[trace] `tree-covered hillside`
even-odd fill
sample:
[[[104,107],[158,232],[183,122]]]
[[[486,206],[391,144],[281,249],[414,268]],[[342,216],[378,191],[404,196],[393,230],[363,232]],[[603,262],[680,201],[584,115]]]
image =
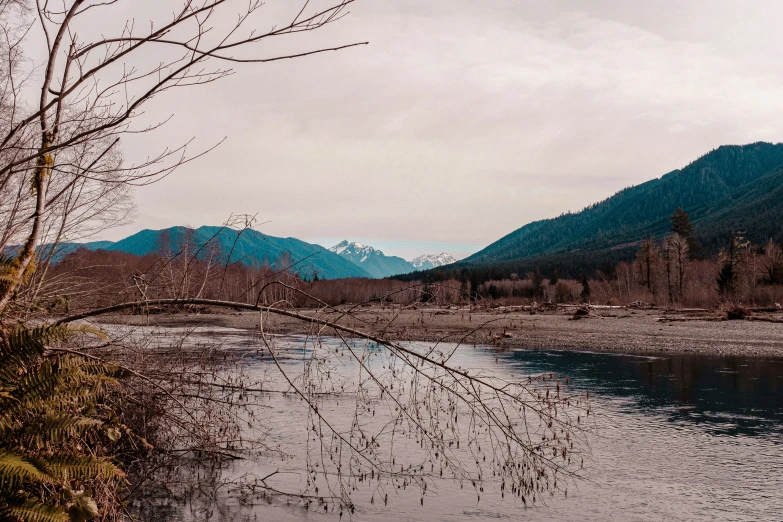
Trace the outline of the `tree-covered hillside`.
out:
[[[319,278],[332,279],[348,277],[369,277],[368,273],[348,260],[320,246],[307,243],[295,238],[281,238],[267,235],[251,229],[240,231],[224,227],[205,226],[195,229],[184,227],[173,227],[162,230],[143,230],[113,244],[104,250],[125,252],[139,256],[155,253],[174,254],[184,249],[202,259],[216,250],[218,256],[224,260],[230,256],[230,262],[238,262],[249,266],[267,264],[282,270],[292,265],[291,271],[300,273],[303,277],[312,278],[317,273]],[[282,264],[287,266],[276,266]]]
[[[702,245],[704,255],[713,255],[726,245],[733,232],[740,232],[754,244],[762,244],[770,239],[780,242],[783,238],[783,144],[756,143],[742,146],[723,146],[703,156],[685,167],[643,184],[625,189],[607,199],[577,212],[528,224],[495,242],[479,252],[456,264],[426,272],[423,277],[433,279],[447,279],[451,277],[481,281],[507,278],[513,273],[522,275],[537,270],[549,275],[556,270],[562,275],[569,277],[591,276],[597,271],[610,271],[617,262],[633,260],[641,240],[651,237],[660,238],[668,233],[670,227],[669,216],[678,208],[684,209],[692,217],[695,235]]]
[[[700,208],[694,214],[694,231],[707,252],[715,252],[726,245],[732,231],[739,232],[753,244],[762,244],[771,239],[779,243],[783,241],[783,168],[779,168],[726,197],[711,208]]]
[[[639,239],[641,235],[664,231],[668,228],[667,218],[678,207],[694,215],[699,210],[699,214],[706,215],[712,206],[720,209],[735,198],[737,189],[748,186],[783,164],[783,144],[756,143],[743,146],[723,146],[703,156],[684,168],[637,186],[624,189],[606,200],[592,205],[577,213],[572,213],[526,225],[464,260],[461,264],[493,263],[516,260],[544,254],[555,254],[589,247],[591,249],[611,247]]]

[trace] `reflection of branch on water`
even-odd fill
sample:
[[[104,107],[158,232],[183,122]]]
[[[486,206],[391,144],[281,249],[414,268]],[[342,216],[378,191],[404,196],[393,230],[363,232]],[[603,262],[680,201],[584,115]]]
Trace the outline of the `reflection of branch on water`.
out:
[[[203,299],[154,299],[120,304],[60,319],[64,323],[142,306],[175,306],[198,305],[259,311],[259,337],[288,389],[259,386],[225,372],[187,373],[177,381],[182,388],[176,397],[192,400],[211,411],[234,410],[222,416],[222,422],[245,422],[250,426],[260,422],[247,395],[271,393],[296,395],[306,406],[307,443],[305,449],[306,486],[301,491],[287,491],[266,481],[281,474],[279,469],[252,483],[241,479],[237,487],[251,494],[263,490],[270,494],[293,496],[309,506],[309,501],[332,502],[353,509],[352,493],[367,485],[388,502],[388,487],[397,492],[411,486],[419,488],[422,506],[429,487],[444,479],[473,488],[479,501],[485,485],[495,485],[502,498],[508,492],[525,503],[543,501],[543,495],[566,490],[569,481],[579,478],[587,446],[581,417],[591,414],[586,395],[568,393],[568,385],[553,375],[529,376],[524,383],[482,370],[472,370],[449,364],[461,343],[444,349],[440,341],[425,347],[407,345],[384,338],[389,324],[363,331],[340,321],[354,318],[352,313],[325,306],[306,316],[286,301],[265,305]],[[314,330],[305,337],[300,359],[282,361],[275,341],[266,334],[263,317],[278,315],[310,324]],[[239,431],[229,429],[223,443],[213,436],[217,457],[223,452],[233,456],[254,445]],[[352,381],[340,383],[339,368],[345,367],[344,356],[358,367]],[[354,402],[349,426],[336,409],[346,397]],[[220,390],[226,395],[216,396],[204,390]],[[323,336],[328,333],[334,336],[332,342]]]

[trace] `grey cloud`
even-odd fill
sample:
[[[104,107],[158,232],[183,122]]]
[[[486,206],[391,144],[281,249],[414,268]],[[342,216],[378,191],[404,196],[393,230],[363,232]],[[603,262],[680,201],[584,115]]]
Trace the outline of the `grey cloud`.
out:
[[[212,86],[184,92],[159,106],[177,115],[170,125],[155,137],[141,136],[126,143],[126,155],[138,154],[163,141],[180,141],[195,134],[203,147],[229,136],[226,144],[153,187],[138,191],[140,220],[117,236],[142,226],[219,223],[231,212],[258,212],[268,234],[303,237],[375,238],[379,241],[429,241],[486,244],[529,221],[578,209],[628,185],[660,175],[721,144],[781,139],[783,84],[775,66],[781,36],[765,34],[759,39],[751,22],[770,28],[766,9],[780,10],[774,2],[748,2],[739,15],[731,2],[623,2],[401,1],[359,0],[348,17],[321,34],[308,35],[302,46],[370,40],[370,46],[267,66],[241,68],[236,76]],[[742,53],[729,49],[728,32]],[[269,2],[273,12],[280,2]]]

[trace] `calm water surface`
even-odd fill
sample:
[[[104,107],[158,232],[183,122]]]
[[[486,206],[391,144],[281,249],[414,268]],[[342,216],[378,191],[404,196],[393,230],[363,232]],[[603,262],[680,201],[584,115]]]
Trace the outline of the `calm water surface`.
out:
[[[579,388],[590,390],[596,431],[589,438],[592,454],[585,479],[570,487],[568,498],[556,494],[543,505],[525,509],[518,501],[491,495],[477,503],[475,496],[446,481],[428,495],[425,507],[420,507],[418,494],[400,497],[386,507],[377,502],[371,506],[360,490],[356,495],[357,509],[354,520],[620,520],[783,520],[783,359],[665,355],[646,356],[556,351],[518,351],[496,354],[491,349],[460,347],[454,365],[492,369],[519,377],[552,371],[570,377]],[[338,520],[337,513],[322,514],[280,504],[241,505],[228,497],[207,518],[211,520]],[[271,398],[265,416],[274,427],[273,440],[294,448],[304,443],[305,431],[292,408],[296,401]],[[296,458],[282,465],[271,462],[242,462],[229,472],[237,474],[276,468],[296,470]],[[238,345],[253,346],[252,334],[231,332],[228,338]],[[249,365],[260,372],[269,370],[270,363],[263,358],[249,359]],[[204,519],[187,510],[166,518],[187,520]],[[302,339],[278,337],[278,342],[296,346]]]

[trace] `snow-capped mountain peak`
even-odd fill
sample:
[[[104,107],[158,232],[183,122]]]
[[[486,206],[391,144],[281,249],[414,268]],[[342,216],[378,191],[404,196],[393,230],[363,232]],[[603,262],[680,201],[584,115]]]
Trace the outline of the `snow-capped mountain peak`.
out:
[[[371,246],[345,240],[334,246],[329,249],[333,252],[348,259],[355,264],[361,267],[372,276],[378,278],[388,277],[392,275],[410,272],[414,269],[408,262],[401,258],[394,256],[387,256],[381,251]]]
[[[411,272],[417,270],[426,270],[457,262],[454,257],[447,253],[421,255],[409,262],[399,257],[386,255],[380,250],[368,245],[345,240],[330,248],[329,250],[348,259],[355,264],[360,266],[374,277],[381,278]]]
[[[444,252],[437,255],[425,254],[417,257],[409,262],[418,270],[425,270],[453,263],[457,261],[454,257],[449,254]]]
[[[346,239],[338,244],[328,249],[331,251],[335,253],[340,254],[346,250],[351,244]]]
[[[330,248],[329,250],[340,255],[349,256],[359,256],[357,257],[376,255],[383,255],[383,252],[372,247],[355,242],[349,242],[345,240]]]

